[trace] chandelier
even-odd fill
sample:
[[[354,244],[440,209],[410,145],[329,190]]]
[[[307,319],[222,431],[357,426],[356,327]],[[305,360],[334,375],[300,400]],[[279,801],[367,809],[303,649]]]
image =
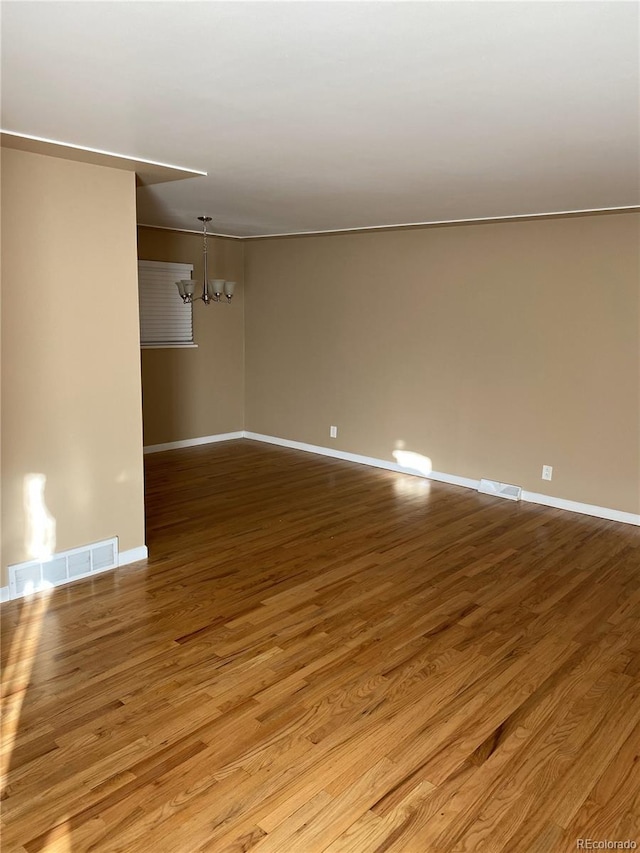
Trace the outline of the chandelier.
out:
[[[198,220],[203,223],[203,269],[204,275],[201,296],[194,297],[194,292],[199,282],[193,279],[185,279],[175,282],[184,304],[190,304],[197,300],[202,300],[206,306],[211,302],[225,302],[221,297],[226,297],[227,304],[232,299],[236,282],[217,279],[208,279],[207,252],[207,223],[211,221],[211,216],[198,216]]]

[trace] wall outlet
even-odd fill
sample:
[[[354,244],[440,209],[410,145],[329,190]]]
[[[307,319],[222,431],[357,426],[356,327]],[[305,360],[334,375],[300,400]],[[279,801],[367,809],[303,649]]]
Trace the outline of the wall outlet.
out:
[[[337,426],[330,426],[330,437],[332,438],[336,438],[337,436],[337,430],[338,430]]]
[[[551,481],[552,477],[553,467],[549,465],[543,465],[542,470],[542,474],[541,479]]]

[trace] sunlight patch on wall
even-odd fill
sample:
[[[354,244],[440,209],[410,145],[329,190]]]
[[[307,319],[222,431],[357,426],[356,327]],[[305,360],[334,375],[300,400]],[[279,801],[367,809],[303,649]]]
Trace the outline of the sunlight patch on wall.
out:
[[[432,470],[432,462],[430,458],[422,454],[401,449],[395,449],[392,454],[400,466],[410,471],[413,471],[424,476],[429,476]]]
[[[56,540],[56,522],[46,506],[45,497],[46,475],[39,473],[31,473],[24,476],[23,495],[25,518],[25,550],[30,560],[47,560],[55,553]]]

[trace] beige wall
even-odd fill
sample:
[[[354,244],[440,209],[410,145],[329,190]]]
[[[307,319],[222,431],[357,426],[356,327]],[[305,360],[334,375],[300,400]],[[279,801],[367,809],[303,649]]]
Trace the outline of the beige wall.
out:
[[[474,478],[486,477],[520,485],[527,490],[635,513],[639,512],[639,314],[638,217],[624,214],[255,241],[246,242],[246,430],[394,461],[391,452],[399,447],[430,457],[434,470]],[[539,479],[543,463],[555,467],[552,483]],[[338,440],[329,439],[329,425],[339,426]]]
[[[55,551],[65,550],[117,535],[121,551],[144,545],[144,510],[135,227],[135,179],[133,173],[2,148],[2,576],[0,584],[7,585],[6,565],[32,558],[29,540],[29,516],[24,507],[25,485],[30,475],[45,475],[45,504],[55,523]]]
[[[199,347],[180,349],[150,349],[142,351],[142,370],[144,429],[144,445],[152,445],[241,430],[244,423],[244,332],[243,243],[234,239],[208,238],[209,277],[237,281],[237,288],[231,304],[194,304],[194,338]],[[198,235],[141,227],[138,236],[138,251],[140,259],[194,264],[194,277],[202,281],[202,237]]]

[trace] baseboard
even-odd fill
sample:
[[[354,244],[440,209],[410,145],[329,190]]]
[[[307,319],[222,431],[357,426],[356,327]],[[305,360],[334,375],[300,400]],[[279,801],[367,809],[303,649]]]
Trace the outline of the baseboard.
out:
[[[280,446],[401,473],[477,490],[480,480],[432,470],[428,475],[394,462],[335,449],[248,431],[233,432],[144,447],[145,454],[242,438]],[[523,501],[618,522],[640,526],[640,514],[632,513],[526,491],[522,491]],[[129,561],[146,558],[145,554],[133,558]]]
[[[404,470],[398,464],[393,462],[332,449],[327,447],[311,445],[301,442],[245,431],[244,438],[264,443],[273,444],[297,450],[335,458],[343,460],[399,472]]]
[[[242,438],[334,458],[341,460],[383,469],[468,488],[477,489],[480,480],[434,471],[426,474],[387,460],[347,452],[334,449],[247,431],[239,431],[231,433],[222,434],[152,446],[145,448],[145,453],[150,453],[235,439]],[[573,512],[616,522],[640,526],[640,515],[628,512],[527,491],[523,491],[521,497],[523,501],[566,511]],[[128,565],[148,558],[148,548],[143,545],[118,553],[118,566]],[[0,602],[10,601],[10,587],[0,587]]]
[[[586,504],[574,501],[531,492],[523,491],[521,498],[524,501],[559,509],[632,525],[640,526],[640,515],[610,508]]]
[[[65,580],[59,583],[54,583],[53,587],[49,583],[49,588],[56,588],[71,584],[94,577],[100,574],[111,571],[119,567],[143,560],[148,557],[148,550],[146,546],[140,546],[135,548],[119,552],[117,556],[117,565],[108,565],[104,568],[94,569],[89,573]],[[11,586],[0,588],[0,601],[1,603],[12,599]],[[16,591],[13,598],[17,600],[23,597],[25,593]],[[36,592],[45,587],[38,586]],[[71,551],[78,551],[82,549],[71,549]],[[72,552],[63,552],[66,554]]]
[[[248,439],[282,446],[306,452],[314,453],[374,467],[407,474],[463,487],[476,489],[479,484],[478,480],[436,471],[432,471],[427,475],[410,468],[403,466],[398,463],[367,456],[336,450],[321,446],[317,446],[295,441],[249,432],[245,432],[244,437]]]
[[[135,548],[120,552],[119,551],[118,565],[119,567],[143,560],[148,558],[148,550],[147,546],[140,546]]]
[[[326,456],[420,477],[463,487],[477,489],[480,481],[475,479],[434,471],[427,474],[421,473],[393,462],[304,443],[245,431],[244,438]],[[618,522],[640,526],[640,514],[636,514],[600,506],[592,505],[536,493],[523,491],[521,497],[523,501]]]
[[[146,446],[143,449],[144,454],[156,453],[175,449],[184,448],[237,439],[244,437],[244,431],[238,431],[221,434],[219,434],[159,444]]]

